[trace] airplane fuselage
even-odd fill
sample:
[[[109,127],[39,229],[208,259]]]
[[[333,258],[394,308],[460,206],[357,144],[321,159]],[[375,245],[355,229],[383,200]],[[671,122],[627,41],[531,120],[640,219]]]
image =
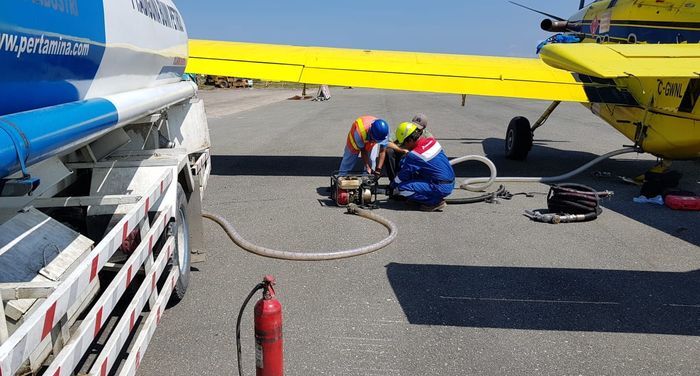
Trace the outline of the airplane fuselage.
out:
[[[675,78],[627,77],[614,80],[618,87],[624,88],[634,97],[638,105],[632,106],[606,104],[602,103],[586,104],[593,112],[634,142],[645,151],[660,157],[672,159],[700,159],[700,72],[697,78]],[[580,27],[573,34],[583,38],[583,42],[606,43],[646,43],[653,44],[700,43],[700,2],[693,1],[643,0],[598,0],[569,18],[569,23]]]
[[[580,25],[579,34],[585,37],[584,42],[615,43],[700,43],[700,2],[690,1],[624,0],[598,0],[569,18],[570,23]]]

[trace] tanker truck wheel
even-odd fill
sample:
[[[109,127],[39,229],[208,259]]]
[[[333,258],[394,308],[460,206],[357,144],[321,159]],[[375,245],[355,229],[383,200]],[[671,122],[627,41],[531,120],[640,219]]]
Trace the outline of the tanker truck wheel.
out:
[[[175,238],[175,245],[172,260],[172,267],[176,268],[179,272],[179,278],[173,291],[170,298],[170,304],[176,304],[183,299],[189,283],[190,275],[190,256],[191,258],[189,239],[189,229],[187,213],[187,199],[182,186],[178,183],[177,190],[176,218],[171,228],[172,234]]]

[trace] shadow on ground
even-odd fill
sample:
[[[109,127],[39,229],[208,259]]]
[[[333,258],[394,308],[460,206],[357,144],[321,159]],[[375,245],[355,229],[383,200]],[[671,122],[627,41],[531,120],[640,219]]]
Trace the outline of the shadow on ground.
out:
[[[328,176],[339,168],[341,156],[303,156],[299,155],[279,156],[257,155],[212,155],[212,174],[226,176]],[[598,156],[591,153],[569,150],[563,150],[545,146],[536,141],[527,161],[514,161],[506,159],[503,150],[505,141],[495,138],[482,139],[474,139],[483,145],[484,154],[497,165],[500,176],[529,176],[564,173],[581,166]],[[649,168],[654,162],[618,159],[605,162],[606,167],[618,165],[624,165],[624,171],[637,170],[642,172]],[[458,176],[483,176],[487,174],[487,169],[476,162],[460,164],[454,168]],[[635,165],[630,167],[631,162]]]
[[[700,270],[683,273],[610,270],[458,266],[390,263],[386,266],[388,279],[410,324],[513,329],[668,334],[694,336],[700,336],[700,297],[697,293],[700,283]]]
[[[255,155],[212,155],[212,174],[224,176],[329,176],[332,172],[337,171],[342,157],[326,156],[303,156],[299,155],[279,156]],[[478,141],[483,145],[485,155],[497,165],[500,176],[536,176],[565,173],[578,167],[597,157],[595,154],[584,152],[568,150],[562,150],[541,145],[535,144],[527,161],[514,161],[506,159],[503,152],[503,140],[493,138]],[[488,170],[478,162],[469,162],[455,166],[455,171],[458,176],[464,177],[488,175]],[[618,160],[605,161],[606,168],[618,166],[623,166],[622,170],[628,171],[635,170],[642,172],[652,166],[653,162],[641,162],[637,160]]]
[[[342,157],[307,156],[277,156],[255,155],[212,155],[211,159],[212,167],[211,175],[232,176],[298,176],[311,177],[318,176],[329,177],[332,172],[338,170]]]
[[[499,176],[554,176],[567,173],[600,156],[592,153],[572,150],[554,148],[545,145],[558,142],[549,140],[535,140],[531,151],[525,161],[517,161],[506,159],[504,152],[504,140],[497,138],[488,138],[481,141],[484,155],[492,161],[497,167]],[[611,160],[605,160],[580,176],[590,176],[591,171],[603,169],[607,171],[621,171],[621,174],[640,174],[647,170],[654,165],[655,161],[642,161],[635,159],[626,159],[624,155]],[[455,173],[461,177],[488,176],[488,169],[479,162],[468,162],[455,166]]]

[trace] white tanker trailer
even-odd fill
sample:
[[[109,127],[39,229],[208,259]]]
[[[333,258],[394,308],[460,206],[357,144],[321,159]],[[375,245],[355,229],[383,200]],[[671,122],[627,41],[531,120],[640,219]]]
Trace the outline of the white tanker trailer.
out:
[[[0,376],[30,373],[65,376],[80,372],[101,376],[114,371],[120,353],[129,355],[118,367],[121,375],[134,375],[167,301],[181,299],[187,288],[192,252],[201,247],[201,196],[209,174],[209,136],[204,108],[193,82],[182,79],[188,55],[186,30],[181,16],[171,0],[102,1],[98,0],[29,0],[7,2],[0,13],[0,130],[0,343]],[[88,362],[84,357],[98,337],[102,346]]]

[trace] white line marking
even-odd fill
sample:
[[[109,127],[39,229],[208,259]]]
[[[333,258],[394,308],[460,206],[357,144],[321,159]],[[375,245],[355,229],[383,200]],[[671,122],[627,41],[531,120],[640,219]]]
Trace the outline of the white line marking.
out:
[[[619,305],[622,303],[614,302],[583,301],[555,300],[526,299],[518,299],[496,298],[489,298],[467,297],[460,297],[440,296],[441,299],[458,300],[485,301],[493,301],[516,302],[546,303],[571,304],[582,304],[605,305]]]
[[[676,307],[693,308],[700,308],[700,305],[694,305],[676,304],[663,304],[666,306]]]
[[[331,336],[328,338],[332,339],[351,340],[371,341],[392,342],[394,341],[392,339],[374,338],[354,337],[339,337]]]

